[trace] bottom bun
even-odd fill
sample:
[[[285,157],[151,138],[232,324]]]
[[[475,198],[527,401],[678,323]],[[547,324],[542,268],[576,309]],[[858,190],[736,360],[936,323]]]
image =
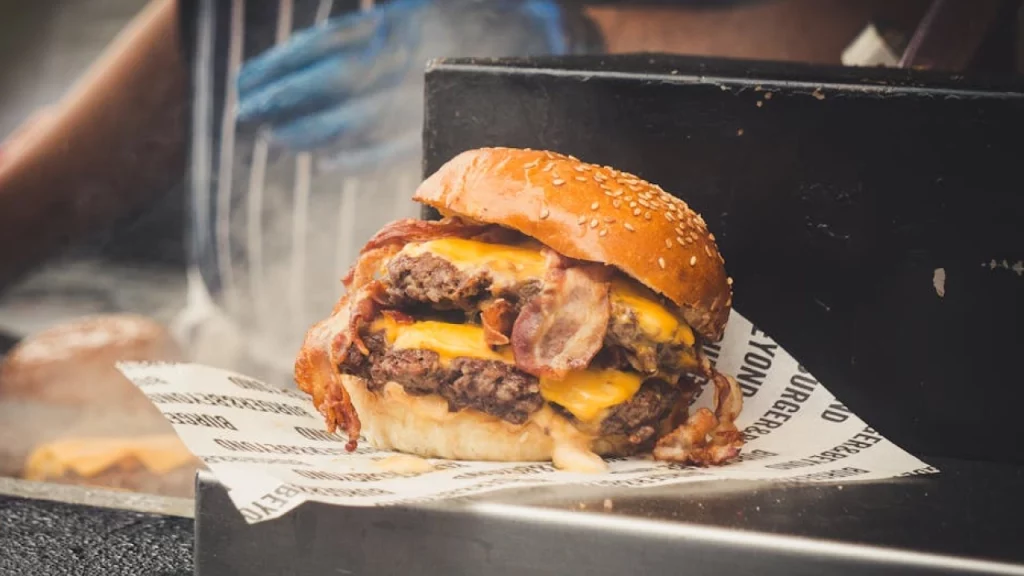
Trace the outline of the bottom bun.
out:
[[[633,453],[638,449],[624,436],[594,436],[583,433],[568,420],[547,406],[538,411],[525,424],[514,424],[474,410],[449,411],[447,402],[438,395],[413,396],[406,393],[401,385],[389,381],[379,393],[371,392],[363,379],[345,375],[340,378],[362,423],[362,432],[367,441],[377,449],[398,451],[427,458],[511,462],[529,462],[552,461],[557,468],[578,472],[602,472],[606,467],[600,456],[623,456]]]

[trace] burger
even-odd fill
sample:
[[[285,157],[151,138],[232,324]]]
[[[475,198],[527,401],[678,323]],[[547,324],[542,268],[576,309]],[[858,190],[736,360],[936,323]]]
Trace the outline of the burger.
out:
[[[559,469],[584,472],[604,470],[604,458],[652,452],[654,459],[694,465],[720,465],[737,457],[743,440],[734,422],[742,407],[742,395],[734,379],[715,372],[701,345],[721,339],[731,306],[731,283],[714,239],[700,215],[664,190],[633,175],[548,151],[502,148],[468,150],[448,162],[419,186],[413,199],[440,212],[440,221],[400,220],[388,224],[372,237],[343,281],[346,290],[329,317],[309,329],[295,364],[295,380],[324,416],[329,432],[343,428],[354,451],[361,436],[375,448],[431,458],[486,461],[551,461]],[[705,385],[714,388],[713,408],[690,409]]]

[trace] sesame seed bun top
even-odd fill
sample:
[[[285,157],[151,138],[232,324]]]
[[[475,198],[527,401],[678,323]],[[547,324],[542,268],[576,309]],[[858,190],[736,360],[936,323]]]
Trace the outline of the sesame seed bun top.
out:
[[[613,168],[584,163],[572,157],[551,152],[506,148],[486,148],[467,151],[452,159],[421,184],[413,198],[446,214],[514,229],[537,240],[568,257],[611,265],[676,304],[685,321],[710,341],[720,340],[732,302],[731,285],[724,268],[724,261],[703,219],[683,202],[653,184]]]

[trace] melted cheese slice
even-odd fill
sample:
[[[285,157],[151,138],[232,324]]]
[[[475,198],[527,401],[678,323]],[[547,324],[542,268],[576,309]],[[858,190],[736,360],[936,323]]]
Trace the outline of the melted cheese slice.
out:
[[[91,478],[115,467],[129,468],[141,465],[150,472],[160,474],[168,472],[193,460],[193,456],[175,435],[160,435],[138,438],[77,438],[53,442],[36,448],[25,462],[24,477],[30,480],[42,480],[59,477],[71,472],[83,478]]]
[[[370,331],[383,331],[387,339],[395,349],[415,349],[428,350],[438,354],[443,365],[457,357],[464,357],[499,361],[514,365],[514,358],[510,349],[504,346],[496,351],[486,344],[482,327],[470,324],[455,324],[433,321],[422,321],[409,324],[400,324],[389,318],[385,317],[375,321],[370,327]],[[570,373],[563,381],[540,378],[540,391],[545,400],[558,404],[584,422],[594,420],[606,409],[629,400],[639,389],[643,380],[642,375],[613,370],[588,370]]]
[[[482,267],[487,268],[499,284],[510,287],[522,282],[542,278],[546,268],[546,259],[539,249],[531,246],[514,246],[488,243],[460,238],[445,238],[421,243],[408,244],[401,252],[413,256],[429,253],[450,262],[462,271]]]
[[[487,360],[494,360],[514,364],[514,357],[510,348],[504,347],[496,351],[486,344],[482,326],[468,324],[456,324],[433,321],[421,321],[410,324],[400,324],[389,318],[385,317],[375,321],[369,329],[374,332],[383,330],[388,341],[395,349],[404,350],[416,349],[427,350],[437,353],[443,366],[456,357],[466,357]]]
[[[639,390],[643,380],[642,375],[614,370],[591,371],[591,370],[570,373],[565,379],[560,381],[541,378],[540,383],[541,395],[547,401],[560,405],[581,421],[588,422],[595,420],[607,409],[627,401]]]
[[[451,263],[463,271],[486,266],[500,285],[509,286],[542,278],[546,267],[545,258],[538,248],[531,246],[509,246],[459,238],[445,238],[421,243],[408,244],[402,251],[403,255],[414,256],[430,253]],[[660,342],[681,342],[693,347],[695,340],[692,330],[674,314],[661,304],[652,292],[623,277],[618,277],[612,282],[611,297],[613,301],[630,308],[636,316],[639,327],[649,337]]]

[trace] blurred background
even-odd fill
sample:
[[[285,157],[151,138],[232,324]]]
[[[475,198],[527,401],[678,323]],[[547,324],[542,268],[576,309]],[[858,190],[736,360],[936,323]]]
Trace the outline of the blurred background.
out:
[[[181,446],[159,413],[112,367],[117,360],[193,360],[244,372],[289,387],[291,363],[306,328],[328,311],[340,292],[340,279],[369,235],[388,220],[418,214],[409,199],[420,177],[423,69],[429,58],[452,56],[522,56],[652,52],[844,66],[926,68],[986,78],[1024,73],[1024,18],[1019,0],[701,0],[667,2],[519,0],[394,0],[390,2],[302,0],[41,0],[0,3],[0,437],[0,475],[189,497],[197,463]]]

